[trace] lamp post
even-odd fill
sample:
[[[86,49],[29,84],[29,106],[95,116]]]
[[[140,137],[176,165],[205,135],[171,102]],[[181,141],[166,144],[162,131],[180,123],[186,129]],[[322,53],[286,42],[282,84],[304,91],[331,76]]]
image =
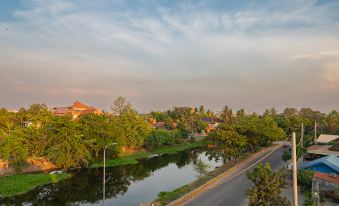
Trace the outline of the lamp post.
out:
[[[105,205],[105,171],[106,163],[105,165],[106,159],[105,161],[106,157],[106,151],[107,147],[112,145],[116,145],[118,143],[111,143],[105,146],[103,156],[104,160],[103,171],[103,205]]]

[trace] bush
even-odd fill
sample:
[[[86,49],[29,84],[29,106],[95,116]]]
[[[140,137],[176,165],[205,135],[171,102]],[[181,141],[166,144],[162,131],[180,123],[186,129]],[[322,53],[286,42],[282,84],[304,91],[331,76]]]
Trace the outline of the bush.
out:
[[[145,141],[145,143],[144,145],[148,148],[152,148],[157,147],[163,145],[170,145],[175,144],[175,138],[173,134],[173,132],[163,129],[154,129],[149,135]]]
[[[283,161],[286,162],[291,159],[291,154],[288,150],[284,150],[282,157]]]
[[[312,180],[314,173],[313,171],[309,170],[302,170],[298,172],[298,184],[301,188],[302,193],[303,192],[307,190],[310,190],[312,186]]]

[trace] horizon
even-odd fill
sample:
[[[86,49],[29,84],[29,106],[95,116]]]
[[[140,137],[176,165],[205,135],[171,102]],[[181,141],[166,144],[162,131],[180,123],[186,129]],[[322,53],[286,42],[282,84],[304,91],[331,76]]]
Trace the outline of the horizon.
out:
[[[220,111],[225,104],[234,109],[244,108],[246,113],[256,112],[261,113],[266,109],[274,107],[280,112],[287,107],[303,108],[307,107],[324,112],[339,110],[339,38],[339,1],[294,1],[290,0],[282,2],[270,1],[223,1],[213,0],[208,2],[198,1],[95,1],[72,1],[14,0],[0,2],[0,69],[1,73],[0,78],[0,106],[12,109],[23,107],[36,103],[42,103],[53,106],[69,105],[76,100],[108,111],[117,96],[124,96],[141,114],[153,111],[164,111],[175,106],[190,106],[197,107],[203,105],[213,111]]]
[[[27,109],[33,104],[44,104],[46,105],[48,109],[50,109],[58,107],[69,107],[75,102],[79,102],[88,106],[93,107],[100,110],[104,112],[111,112],[112,108],[101,108],[91,104],[90,103],[77,100],[75,100],[69,104],[65,105],[49,105],[42,102],[40,103],[35,102],[26,106],[15,108],[0,107],[0,109],[4,108],[9,111],[13,111],[16,112],[20,109],[22,108]],[[334,109],[327,111],[323,111],[308,107],[287,107],[279,109],[275,107],[269,107],[262,111],[249,111],[248,109],[244,108],[236,108],[228,107],[233,110],[233,114],[235,114],[237,110],[244,109],[245,113],[246,114],[250,114],[255,113],[259,114],[259,115],[264,113],[266,109],[271,110],[269,109],[274,109],[280,114],[284,112],[284,109],[291,108],[297,109],[299,113],[299,111],[304,108],[306,109],[308,108],[314,110],[312,111],[317,111],[321,113],[321,114],[325,114],[333,111],[337,111],[338,110]],[[143,114],[148,114],[152,112],[166,112],[166,111],[174,109],[176,107],[183,107],[198,108],[198,110],[200,106],[203,106],[206,111],[209,110],[215,113],[223,112],[222,111],[222,110],[224,106],[228,106],[230,105],[225,105],[219,109],[215,110],[209,108],[204,105],[193,105],[195,106],[189,105],[175,105],[171,107],[163,109],[164,110],[152,110],[144,112],[140,112],[137,108],[135,108],[132,102],[132,106],[138,113]]]

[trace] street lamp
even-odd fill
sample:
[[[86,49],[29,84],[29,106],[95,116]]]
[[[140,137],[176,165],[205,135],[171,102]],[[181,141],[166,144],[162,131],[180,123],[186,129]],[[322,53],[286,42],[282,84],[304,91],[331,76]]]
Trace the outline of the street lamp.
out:
[[[103,205],[105,205],[105,172],[106,162],[105,164],[106,160],[105,161],[106,157],[106,151],[107,147],[112,145],[116,145],[118,143],[111,143],[107,145],[106,145],[104,149],[103,158],[104,158],[103,173]]]

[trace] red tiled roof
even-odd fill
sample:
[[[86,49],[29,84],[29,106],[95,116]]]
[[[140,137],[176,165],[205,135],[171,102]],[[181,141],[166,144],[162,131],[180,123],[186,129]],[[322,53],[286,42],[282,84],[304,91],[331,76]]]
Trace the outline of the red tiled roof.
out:
[[[337,184],[339,184],[339,176],[333,177],[328,174],[324,173],[316,172],[314,173],[314,177],[325,181]]]
[[[90,109],[92,108],[78,101],[75,101],[71,107],[74,109],[75,108],[77,108]]]

